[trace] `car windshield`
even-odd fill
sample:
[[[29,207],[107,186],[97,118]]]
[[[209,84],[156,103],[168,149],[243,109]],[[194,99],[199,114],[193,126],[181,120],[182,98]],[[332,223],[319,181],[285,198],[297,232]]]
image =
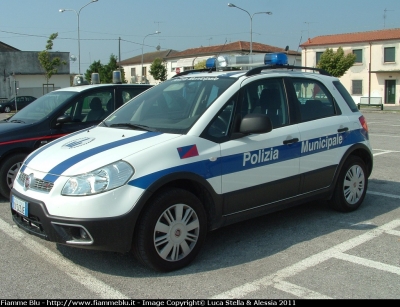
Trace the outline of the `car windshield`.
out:
[[[132,99],[104,121],[104,124],[109,127],[132,129],[138,129],[170,133],[185,134],[196,121],[215,100],[229,87],[238,79],[226,77],[180,77],[171,79],[151,88],[142,94]]]
[[[13,121],[19,121],[27,123],[31,123],[39,121],[48,116],[52,111],[56,109],[72,96],[77,94],[77,92],[58,91],[54,91],[43,96],[37,99],[19,111],[13,116],[8,120]]]

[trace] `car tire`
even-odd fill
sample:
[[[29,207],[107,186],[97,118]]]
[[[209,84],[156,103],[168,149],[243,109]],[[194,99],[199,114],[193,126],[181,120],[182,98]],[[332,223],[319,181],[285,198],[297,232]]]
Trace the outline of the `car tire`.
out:
[[[0,167],[0,194],[8,199],[16,174],[17,175],[18,171],[22,164],[27,154],[19,153],[6,158]]]
[[[4,109],[5,114],[6,113],[10,113],[11,111],[11,107],[9,106],[5,106]]]
[[[199,252],[206,236],[207,230],[207,223],[205,210],[201,202],[194,194],[182,189],[174,188],[176,189],[165,190],[156,195],[148,204],[146,209],[139,219],[134,235],[133,242],[133,252],[136,258],[143,264],[155,270],[163,272],[173,271],[183,268],[193,261]]]
[[[356,156],[350,156],[344,164],[340,172],[332,198],[329,202],[329,205],[334,209],[341,212],[350,212],[358,209],[361,204],[362,203],[366,193],[368,184],[368,180],[366,166],[363,160]]]

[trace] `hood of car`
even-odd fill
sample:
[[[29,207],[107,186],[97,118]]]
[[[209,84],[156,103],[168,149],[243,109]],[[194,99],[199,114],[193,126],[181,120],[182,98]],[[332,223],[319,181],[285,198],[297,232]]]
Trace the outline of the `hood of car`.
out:
[[[23,171],[27,168],[55,176],[70,176],[89,172],[101,167],[148,149],[179,136],[174,134],[166,134],[155,132],[150,132],[139,130],[131,130],[107,128],[98,126],[90,129],[86,129],[55,140],[31,153],[25,161],[21,169]]]
[[[15,139],[16,137],[15,133],[13,134],[10,133],[15,132],[19,130],[27,128],[25,123],[17,122],[10,122],[2,120],[0,122],[0,141],[6,138],[7,139]]]

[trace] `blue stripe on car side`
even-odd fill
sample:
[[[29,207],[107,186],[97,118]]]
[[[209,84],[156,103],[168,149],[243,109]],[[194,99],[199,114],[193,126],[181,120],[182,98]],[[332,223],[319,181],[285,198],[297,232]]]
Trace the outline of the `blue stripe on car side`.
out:
[[[205,179],[209,179],[214,177],[251,169],[285,161],[329,150],[358,143],[366,140],[366,136],[362,130],[356,130],[349,132],[344,132],[338,135],[343,137],[343,142],[329,148],[320,148],[302,153],[302,143],[305,141],[287,145],[281,145],[272,148],[272,153],[274,149],[279,151],[279,157],[276,159],[268,159],[257,161],[257,163],[244,163],[244,156],[245,152],[224,157],[219,158],[216,163],[206,160],[173,167],[143,176],[132,180],[128,182],[129,185],[144,189],[148,188],[151,184],[166,175],[178,172],[188,172],[197,174]],[[259,155],[262,149],[257,149],[249,153],[252,155]],[[308,140],[309,144],[320,140],[320,138],[317,138]],[[271,148],[265,148],[264,152],[271,151]],[[336,136],[336,134],[326,137],[331,138]]]
[[[148,188],[152,183],[168,174],[182,172],[194,173],[206,179],[218,176],[220,175],[220,161],[214,162],[209,161],[211,160],[205,160],[183,165],[176,166],[143,176],[139,178],[129,181],[128,184],[129,185],[144,189]]]
[[[71,157],[57,165],[52,169],[49,172],[42,180],[48,181],[54,183],[57,178],[70,167],[83,160],[97,154],[126,144],[131,143],[149,138],[160,135],[162,133],[151,132],[147,132],[136,136],[113,142],[105,144],[95,148],[80,153],[76,155]],[[56,173],[58,175],[52,175]]]

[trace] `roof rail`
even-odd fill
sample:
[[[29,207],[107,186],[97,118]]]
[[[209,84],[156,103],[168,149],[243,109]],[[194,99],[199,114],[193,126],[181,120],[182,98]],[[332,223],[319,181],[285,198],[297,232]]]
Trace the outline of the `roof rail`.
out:
[[[262,66],[251,69],[244,75],[249,76],[250,76],[261,73],[261,71],[265,70],[274,69],[302,69],[316,71],[323,75],[332,76],[326,70],[318,68],[312,67],[299,66],[289,65],[269,65],[267,66]]]
[[[193,73],[208,72],[216,71],[216,69],[214,68],[202,68],[204,69],[199,69],[189,70],[179,73],[171,77],[173,78],[177,77],[182,76]]]

